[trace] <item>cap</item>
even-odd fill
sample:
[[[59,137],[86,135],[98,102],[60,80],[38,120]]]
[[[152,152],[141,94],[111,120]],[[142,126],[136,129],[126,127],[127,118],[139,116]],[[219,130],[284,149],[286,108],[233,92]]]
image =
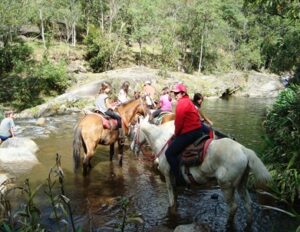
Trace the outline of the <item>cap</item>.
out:
[[[145,84],[149,84],[150,86],[151,82],[152,81],[145,81]]]
[[[170,91],[175,92],[183,92],[187,93],[187,89],[185,85],[181,84],[176,84],[172,90]]]

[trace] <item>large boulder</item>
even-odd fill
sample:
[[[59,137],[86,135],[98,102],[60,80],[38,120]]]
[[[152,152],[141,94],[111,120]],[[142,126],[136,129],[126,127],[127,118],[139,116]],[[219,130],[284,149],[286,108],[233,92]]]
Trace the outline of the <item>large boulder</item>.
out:
[[[8,139],[3,142],[0,147],[1,148],[21,148],[27,150],[33,154],[37,152],[39,148],[38,147],[37,145],[32,139],[24,137],[15,137]]]
[[[180,225],[175,228],[174,232],[210,232],[211,230],[208,225],[204,224],[198,224],[194,223],[192,224]]]
[[[0,170],[10,174],[16,175],[26,173],[31,170],[34,166],[38,164],[39,162],[35,154],[38,150],[38,147],[34,141],[29,138],[19,137],[15,137],[7,140],[2,143],[0,147]]]

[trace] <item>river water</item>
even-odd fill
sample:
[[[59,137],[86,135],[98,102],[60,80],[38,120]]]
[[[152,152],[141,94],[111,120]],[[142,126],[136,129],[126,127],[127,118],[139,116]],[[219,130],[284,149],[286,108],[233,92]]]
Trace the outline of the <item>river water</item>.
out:
[[[227,213],[227,207],[224,201],[223,196],[217,186],[211,189],[201,188],[180,191],[178,197],[179,206],[176,218],[167,212],[168,200],[165,184],[158,173],[153,170],[152,163],[143,157],[136,157],[128,149],[125,154],[123,167],[118,166],[117,157],[113,162],[109,162],[108,147],[98,146],[97,154],[92,161],[93,169],[88,177],[84,178],[80,175],[75,175],[73,171],[72,148],[73,128],[79,118],[78,114],[64,116],[58,116],[54,118],[48,118],[48,124],[44,127],[35,126],[35,121],[16,121],[22,128],[21,135],[33,137],[40,149],[37,155],[40,163],[32,169],[30,173],[26,173],[19,177],[20,182],[26,178],[30,178],[30,183],[34,186],[45,182],[50,169],[55,163],[56,152],[60,154],[62,166],[65,176],[65,187],[66,195],[70,198],[76,224],[85,231],[118,231],[122,220],[122,210],[118,203],[120,198],[125,197],[129,200],[128,211],[128,216],[139,216],[145,223],[139,224],[130,223],[125,227],[125,231],[172,231],[177,225],[195,222],[203,224],[213,231],[225,231],[225,224]],[[233,137],[239,142],[254,150],[259,154],[263,148],[263,134],[262,123],[267,107],[271,105],[274,99],[231,98],[230,100],[210,99],[205,100],[203,104],[203,111],[214,123],[214,127]],[[290,227],[286,224],[294,224],[291,220],[282,214],[261,209],[257,201],[256,195],[252,194],[253,200],[254,216],[253,231],[289,231],[294,225]],[[38,199],[42,207],[43,222],[49,230],[56,231],[57,229],[49,217],[50,207],[47,198],[41,189]],[[236,221],[238,230],[243,231],[245,220],[245,210],[240,204]]]

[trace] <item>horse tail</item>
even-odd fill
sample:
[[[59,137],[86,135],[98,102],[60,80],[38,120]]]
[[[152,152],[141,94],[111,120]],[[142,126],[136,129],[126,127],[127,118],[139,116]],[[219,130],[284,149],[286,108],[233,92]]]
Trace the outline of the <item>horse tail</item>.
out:
[[[242,147],[243,152],[245,153],[248,158],[248,164],[250,168],[257,180],[259,182],[263,184],[271,180],[271,176],[269,172],[263,163],[253,150],[249,149],[245,147]]]
[[[81,148],[83,144],[81,133],[81,127],[77,125],[74,132],[73,147],[73,154],[74,168],[74,172],[75,172],[79,169],[80,163],[80,156]]]

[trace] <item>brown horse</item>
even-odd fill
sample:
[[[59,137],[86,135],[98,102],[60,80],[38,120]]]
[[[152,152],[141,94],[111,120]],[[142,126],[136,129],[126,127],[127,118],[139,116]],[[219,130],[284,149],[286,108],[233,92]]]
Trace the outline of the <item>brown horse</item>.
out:
[[[91,167],[90,162],[95,153],[98,144],[105,145],[110,145],[110,160],[112,161],[114,154],[114,146],[115,142],[118,142],[118,149],[120,156],[119,162],[120,166],[122,165],[123,155],[123,150],[124,146],[119,137],[119,132],[117,129],[113,129],[109,128],[113,123],[114,119],[107,120],[101,114],[91,113],[84,116],[79,122],[75,128],[73,143],[73,149],[74,171],[76,172],[79,168],[81,159],[80,156],[82,146],[84,151],[83,164],[83,175],[85,175],[90,171]],[[146,106],[142,98],[134,100],[121,104],[114,110],[119,113],[119,114],[122,119],[122,127],[125,135],[129,135],[129,128],[130,124],[133,120],[137,114],[145,116],[147,111]]]
[[[175,120],[175,113],[170,113],[163,115],[161,122],[161,124],[163,124],[170,121]]]
[[[151,120],[152,122],[153,123],[157,125],[163,124],[170,121],[175,120],[175,113],[169,112],[162,112],[160,115]]]

